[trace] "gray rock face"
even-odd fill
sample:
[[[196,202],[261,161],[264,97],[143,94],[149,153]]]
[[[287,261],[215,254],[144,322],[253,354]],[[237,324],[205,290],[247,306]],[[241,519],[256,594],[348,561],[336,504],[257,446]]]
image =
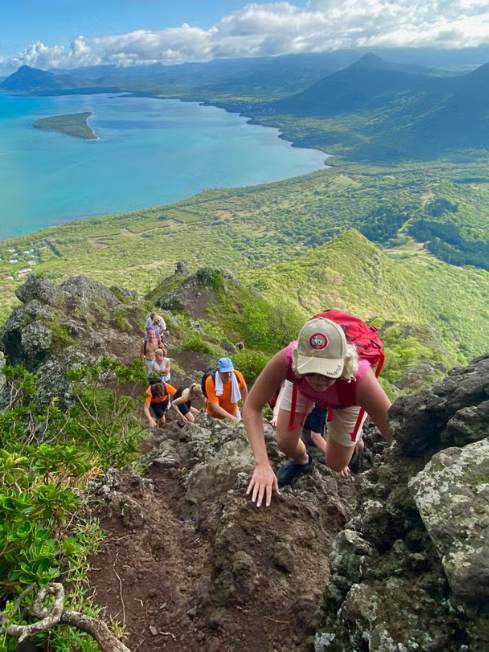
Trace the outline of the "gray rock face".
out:
[[[83,301],[88,302],[99,299],[104,301],[113,306],[117,305],[121,303],[112,291],[100,282],[91,280],[82,275],[71,278],[63,282],[60,287],[63,292]]]
[[[227,491],[234,488],[237,476],[239,472],[251,473],[253,469],[253,457],[242,426],[238,425],[230,428],[224,428],[218,435],[224,442],[218,451],[213,451],[205,457],[203,462],[195,466],[190,473],[187,486],[186,499],[193,504],[200,504],[205,501],[221,495]]]
[[[46,280],[31,274],[25,283],[16,290],[16,295],[23,304],[27,303],[35,299],[36,300],[43,304],[52,305],[56,304],[60,297],[59,289],[52,283]]]
[[[449,448],[435,455],[425,468],[410,481],[409,485],[426,528],[441,557],[443,566],[454,595],[469,602],[485,601],[489,599],[489,438],[463,448]]]
[[[360,480],[357,509],[345,529],[334,541],[330,556],[331,579],[327,586],[323,620],[315,640],[316,649],[355,652],[373,651],[384,652],[414,650],[456,652],[486,652],[489,645],[489,493],[489,354],[473,360],[469,366],[452,370],[444,380],[413,395],[397,399],[389,413],[389,424],[396,442]]]
[[[474,360],[466,367],[452,369],[446,378],[431,387],[422,390],[416,394],[397,399],[389,412],[389,426],[394,437],[406,455],[422,455],[430,451],[436,452],[442,445],[442,435],[449,422],[459,410],[476,407],[489,399],[489,353]],[[449,444],[448,430],[443,436],[445,445]],[[459,433],[459,443],[467,443],[462,441],[464,437]]]
[[[34,322],[27,325],[21,332],[21,344],[24,351],[44,352],[49,350],[52,342],[52,332],[50,328],[39,322]]]
[[[113,292],[101,284],[80,276],[67,280],[59,287],[45,280],[31,275],[23,286],[17,289],[17,295],[24,304],[16,308],[0,330],[0,347],[8,365],[22,364],[38,376],[38,399],[41,404],[46,404],[54,397],[60,398],[62,407],[69,395],[69,384],[66,378],[67,371],[82,364],[94,364],[104,357],[114,355],[125,362],[131,362],[138,354],[138,338],[142,332],[143,315],[138,302],[131,303],[129,297],[122,303]]]

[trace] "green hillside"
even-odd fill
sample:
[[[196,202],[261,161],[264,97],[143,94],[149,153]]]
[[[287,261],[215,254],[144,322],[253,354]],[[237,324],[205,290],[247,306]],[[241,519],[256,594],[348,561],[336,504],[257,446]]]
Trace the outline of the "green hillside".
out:
[[[23,67],[0,84],[4,90],[40,94],[120,92],[160,98],[176,98],[209,103],[250,117],[254,122],[279,128],[286,138],[301,146],[316,148],[350,161],[379,162],[432,161],[450,157],[486,157],[488,148],[489,64],[483,65],[469,73],[454,75],[413,65],[392,63],[372,54],[366,55],[344,68],[348,58],[305,55],[243,59],[176,66],[146,66],[139,76],[128,70],[122,72],[109,66],[63,75]]]
[[[438,199],[442,206],[456,204],[466,226],[487,237],[488,184],[472,180],[482,173],[476,168],[448,166],[417,171],[406,168],[394,170],[355,168],[343,171],[331,169],[283,182],[241,189],[208,191],[188,200],[159,208],[58,226],[1,245],[1,308],[3,319],[17,302],[13,291],[26,277],[26,268],[53,279],[64,279],[80,272],[108,284],[118,284],[145,294],[174,271],[176,262],[182,260],[191,272],[205,266],[229,270],[269,300],[279,301],[302,317],[331,305],[391,323],[434,325],[445,347],[461,359],[485,352],[489,338],[487,322],[489,299],[489,276],[486,271],[468,267],[455,267],[441,262],[406,234],[410,227]],[[367,233],[389,247],[382,251],[353,230]],[[470,315],[462,309],[470,304]]]

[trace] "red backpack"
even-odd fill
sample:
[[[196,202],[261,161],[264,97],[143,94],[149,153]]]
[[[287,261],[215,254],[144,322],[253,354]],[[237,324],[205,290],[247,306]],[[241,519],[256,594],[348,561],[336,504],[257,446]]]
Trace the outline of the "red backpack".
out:
[[[380,374],[384,361],[383,345],[377,333],[377,328],[368,325],[360,319],[351,315],[335,309],[330,309],[316,315],[312,318],[321,317],[331,320],[340,326],[343,330],[345,334],[347,342],[355,345],[360,359],[366,359],[374,371],[376,376]]]
[[[322,317],[331,320],[340,326],[344,332],[348,343],[355,345],[360,359],[364,359],[368,361],[374,372],[376,377],[378,377],[383,366],[385,356],[383,350],[383,345],[377,333],[377,328],[368,325],[360,319],[349,314],[335,309],[330,309],[313,316],[313,318]],[[355,441],[359,429],[363,421],[365,410],[361,408],[353,431],[350,435],[352,441]],[[297,388],[294,384],[293,391],[289,429],[293,429],[293,425],[295,414],[295,406],[297,398]],[[332,409],[328,408],[328,421],[332,419]]]

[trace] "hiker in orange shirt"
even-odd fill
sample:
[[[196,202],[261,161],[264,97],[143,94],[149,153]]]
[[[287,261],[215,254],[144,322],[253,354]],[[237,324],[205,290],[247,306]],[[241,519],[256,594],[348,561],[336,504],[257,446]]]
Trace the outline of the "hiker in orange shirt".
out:
[[[173,386],[165,382],[158,382],[152,384],[146,391],[147,397],[144,404],[143,412],[149,422],[149,427],[153,428],[158,426],[163,427],[166,421],[164,412],[169,408],[170,396],[174,395],[177,391]],[[158,421],[158,422],[151,416],[150,407]]]
[[[241,421],[241,416],[238,404],[240,400],[245,401],[248,394],[247,386],[242,374],[239,371],[235,370],[232,361],[228,358],[224,357],[219,359],[217,369],[213,372],[209,374],[205,380],[205,393],[207,400],[206,414],[209,419],[223,419],[227,418],[235,422]]]

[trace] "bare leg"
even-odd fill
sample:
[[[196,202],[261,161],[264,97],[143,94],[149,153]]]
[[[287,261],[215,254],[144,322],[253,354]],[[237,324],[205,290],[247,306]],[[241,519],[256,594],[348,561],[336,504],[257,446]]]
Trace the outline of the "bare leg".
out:
[[[290,417],[290,412],[280,409],[277,423],[276,436],[278,447],[284,454],[293,459],[299,464],[308,464],[309,457],[304,443],[301,438],[302,427],[300,423],[302,418],[302,414],[296,414],[294,420],[294,427],[292,431],[288,429]]]
[[[355,450],[355,445],[347,447],[337,442],[330,436],[327,436],[325,456],[327,466],[339,477],[343,478],[347,477],[350,473],[348,466]]]

